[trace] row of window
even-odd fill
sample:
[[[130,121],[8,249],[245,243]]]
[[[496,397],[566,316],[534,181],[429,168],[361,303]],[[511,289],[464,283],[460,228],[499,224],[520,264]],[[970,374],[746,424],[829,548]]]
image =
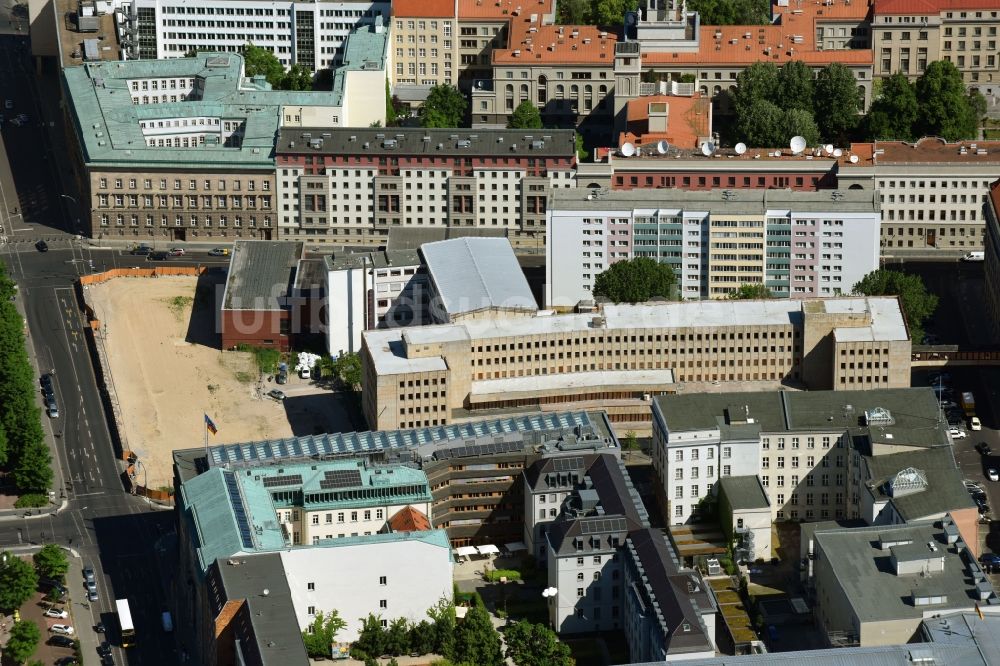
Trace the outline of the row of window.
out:
[[[226,191],[230,183],[232,191],[241,191],[243,183],[240,179],[229,181],[222,179],[217,179],[217,187],[218,191]],[[256,191],[258,181],[249,179],[246,183],[247,191]],[[114,178],[114,189],[123,189],[126,181],[122,178]],[[101,177],[98,182],[100,189],[109,189],[109,178]],[[201,181],[203,190],[208,191],[212,190],[212,180],[207,178]],[[196,190],[198,185],[198,179],[187,179],[188,190]],[[131,190],[137,189],[138,179],[129,177],[127,187]],[[168,178],[159,178],[159,190],[168,190]],[[143,179],[143,189],[148,190],[153,189],[153,179]],[[262,180],[259,188],[264,191],[270,191],[270,180]],[[173,190],[182,190],[182,179],[173,179]]]

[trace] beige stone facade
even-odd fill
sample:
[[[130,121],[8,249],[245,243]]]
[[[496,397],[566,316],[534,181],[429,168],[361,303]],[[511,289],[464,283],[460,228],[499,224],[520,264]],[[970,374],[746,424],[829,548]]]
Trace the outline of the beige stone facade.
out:
[[[365,377],[364,412],[372,429],[407,428],[447,424],[487,409],[534,410],[554,405],[566,410],[584,404],[607,409],[613,422],[649,422],[648,400],[652,394],[677,392],[680,386],[730,383],[758,390],[783,383],[817,389],[842,388],[889,388],[909,386],[909,338],[896,299],[855,299],[791,301],[689,302],[640,306],[608,306],[598,315],[552,315],[364,333],[362,355]],[[832,360],[847,351],[844,363],[854,367],[841,369]]]
[[[222,238],[247,238],[270,239],[276,236],[276,186],[274,170],[233,172],[201,171],[174,169],[142,172],[91,168],[87,171],[91,214],[90,226],[94,236],[143,240],[165,239],[175,241]]]
[[[400,16],[397,8],[392,23],[391,47],[393,54],[393,67],[390,75],[393,87],[400,85],[432,86],[442,84],[456,85],[459,72],[455,33],[456,21],[453,13],[440,16]]]

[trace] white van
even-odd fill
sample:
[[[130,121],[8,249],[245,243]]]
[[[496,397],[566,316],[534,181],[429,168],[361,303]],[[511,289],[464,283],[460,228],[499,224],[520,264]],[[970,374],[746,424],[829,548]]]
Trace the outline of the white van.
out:
[[[984,251],[971,251],[962,257],[962,261],[973,262],[980,262],[984,261]]]

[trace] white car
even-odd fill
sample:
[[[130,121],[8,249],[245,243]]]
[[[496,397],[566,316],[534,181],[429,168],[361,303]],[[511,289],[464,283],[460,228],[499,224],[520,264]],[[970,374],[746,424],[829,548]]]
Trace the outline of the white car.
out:
[[[994,468],[989,468],[987,471],[987,476],[990,481],[1000,481],[1000,473]]]
[[[62,619],[68,618],[68,612],[65,610],[52,607],[48,609],[44,612],[44,616],[46,617]]]
[[[967,437],[967,433],[959,428],[951,428],[949,431],[950,436],[954,439],[963,439]]]
[[[50,632],[63,635],[70,636],[74,634],[74,630],[72,626],[68,625],[60,624],[53,624],[49,629]]]
[[[978,431],[982,430],[982,425],[980,419],[974,416],[970,420],[970,429],[974,431]]]

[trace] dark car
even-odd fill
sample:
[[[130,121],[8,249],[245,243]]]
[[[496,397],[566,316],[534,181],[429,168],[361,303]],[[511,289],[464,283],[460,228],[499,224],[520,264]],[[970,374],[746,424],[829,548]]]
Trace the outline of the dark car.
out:
[[[74,647],[74,640],[66,636],[54,635],[47,640],[48,644],[53,645],[59,647]]]
[[[44,240],[38,240],[35,245],[36,249],[40,252],[47,252],[49,248],[47,244]]]
[[[155,252],[148,253],[147,259],[153,261],[165,261],[169,259],[170,255],[168,252],[162,251]]]
[[[993,553],[987,553],[980,556],[979,560],[983,567],[988,571],[1000,568],[1000,555]]]
[[[111,654],[112,648],[109,642],[103,641],[98,645],[97,650],[99,655],[103,656]]]
[[[101,666],[115,666],[114,660],[111,653],[101,656]]]
[[[54,662],[55,666],[69,666],[78,663],[75,658],[76,657],[68,656],[59,659]]]
[[[98,622],[93,628],[96,633],[102,634],[106,633],[106,625],[102,622]]]
[[[53,385],[51,375],[46,373],[41,376],[40,381],[40,385],[43,393],[47,395],[52,394],[53,390]]]
[[[992,454],[991,447],[985,442],[981,442],[974,447],[980,454],[984,456],[988,456]]]
[[[131,250],[131,255],[149,255],[153,252],[153,248],[145,245],[141,245]]]

